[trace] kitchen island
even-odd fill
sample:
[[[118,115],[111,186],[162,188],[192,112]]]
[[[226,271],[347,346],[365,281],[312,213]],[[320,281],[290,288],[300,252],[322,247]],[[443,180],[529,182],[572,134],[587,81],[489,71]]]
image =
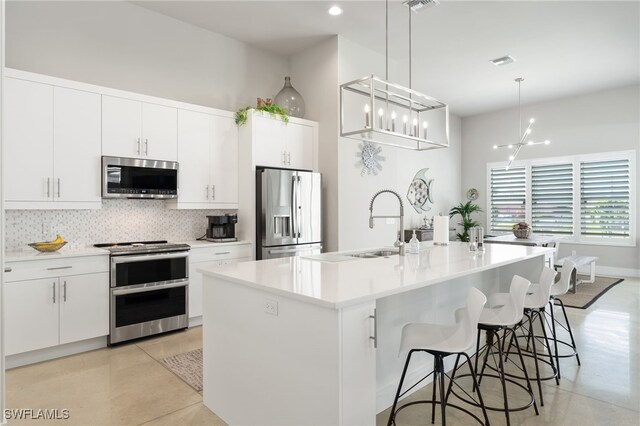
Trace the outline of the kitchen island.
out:
[[[401,328],[408,322],[453,323],[455,309],[463,306],[469,288],[473,286],[488,294],[507,290],[513,275],[518,274],[535,282],[543,266],[545,253],[552,249],[521,246],[487,245],[485,253],[469,252],[467,243],[452,242],[447,247],[424,243],[420,254],[368,258],[351,257],[343,253],[275,259],[199,269],[204,275],[203,357],[204,363],[204,404],[229,424],[375,424],[375,415],[391,405],[404,360],[398,356]],[[432,357],[426,357],[407,373],[408,381],[431,369]]]

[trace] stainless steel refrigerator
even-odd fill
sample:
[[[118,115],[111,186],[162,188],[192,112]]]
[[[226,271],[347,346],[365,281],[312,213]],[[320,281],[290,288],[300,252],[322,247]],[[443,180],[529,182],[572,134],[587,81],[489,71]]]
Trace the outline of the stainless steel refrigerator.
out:
[[[265,168],[259,168],[256,173],[256,242],[256,260],[320,253],[322,248],[321,233],[321,174],[312,172],[292,170]]]

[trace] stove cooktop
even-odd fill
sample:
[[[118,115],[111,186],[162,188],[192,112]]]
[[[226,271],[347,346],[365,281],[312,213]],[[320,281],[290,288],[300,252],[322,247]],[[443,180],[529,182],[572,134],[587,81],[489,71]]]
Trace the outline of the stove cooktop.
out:
[[[112,255],[132,254],[143,253],[151,253],[172,252],[189,250],[190,248],[189,244],[179,243],[170,243],[165,240],[159,240],[155,241],[126,242],[110,243],[104,243],[94,244],[94,247],[108,249]]]

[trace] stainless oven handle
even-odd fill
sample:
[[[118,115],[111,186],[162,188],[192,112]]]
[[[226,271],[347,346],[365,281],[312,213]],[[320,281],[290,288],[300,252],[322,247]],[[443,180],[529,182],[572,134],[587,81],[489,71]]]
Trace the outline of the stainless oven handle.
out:
[[[157,259],[185,258],[189,257],[189,251],[188,250],[184,251],[176,252],[156,253],[152,253],[133,256],[128,255],[112,256],[111,261],[113,263],[128,263],[140,261],[145,261]]]
[[[302,247],[290,249],[271,250],[267,250],[269,254],[277,254],[292,253],[304,251],[322,249],[322,245],[313,245],[306,247]]]
[[[116,296],[153,291],[179,287],[185,287],[189,284],[185,282],[180,282],[176,283],[151,286],[132,289],[127,289],[113,290],[112,293],[115,297]]]

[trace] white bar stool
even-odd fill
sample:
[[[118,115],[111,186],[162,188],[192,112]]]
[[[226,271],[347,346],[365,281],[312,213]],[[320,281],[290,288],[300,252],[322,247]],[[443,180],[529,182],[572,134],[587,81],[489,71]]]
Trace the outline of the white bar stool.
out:
[[[435,405],[440,404],[441,408],[442,424],[446,426],[446,408],[451,407],[467,413],[481,424],[489,425],[489,422],[479,389],[478,390],[478,404],[482,409],[484,421],[465,408],[447,402],[454,380],[450,379],[449,388],[445,395],[445,381],[443,377],[447,376],[444,366],[444,358],[453,354],[457,354],[454,370],[454,376],[461,356],[465,356],[475,387],[477,387],[476,377],[469,357],[465,351],[472,346],[477,334],[477,324],[483,307],[486,302],[486,298],[482,292],[472,287],[468,294],[465,308],[457,310],[455,314],[456,320],[455,325],[445,325],[422,323],[413,323],[407,324],[403,327],[400,347],[400,352],[409,350],[387,424],[394,425],[396,416],[400,411],[412,405],[424,403],[432,404],[432,424],[435,420]],[[434,356],[434,370],[402,393],[402,388],[411,358],[415,352],[426,352]],[[410,402],[397,408],[398,400],[417,385],[433,374],[433,388],[432,399]],[[435,400],[436,388],[436,383],[439,388],[439,400]]]
[[[572,279],[575,283],[576,265],[573,261],[566,259],[562,264],[559,281],[552,285],[550,293],[550,309],[554,348],[558,378],[561,379],[559,359],[576,356],[577,365],[581,365],[577,348],[570,323],[562,300],[555,297],[565,295],[569,290]],[[562,340],[558,337],[556,324],[568,332],[571,342],[570,344]],[[556,302],[558,302],[564,317],[565,323],[563,324],[555,318],[554,313]],[[571,352],[565,354],[559,355],[558,344],[571,348]]]
[[[486,410],[504,411],[507,425],[510,425],[510,412],[524,410],[533,406],[537,416],[539,413],[532,386],[526,368],[523,356],[518,344],[515,345],[520,363],[519,365],[511,361],[524,375],[526,386],[507,377],[505,370],[505,364],[508,360],[504,352],[505,342],[508,336],[511,344],[515,338],[515,327],[520,324],[523,318],[525,298],[531,283],[525,278],[515,275],[512,280],[509,293],[497,293],[489,296],[489,307],[483,308],[479,321],[478,328],[486,332],[486,344],[480,349],[480,335],[478,332],[476,347],[475,368],[478,372],[478,360],[484,353],[482,366],[478,376],[478,382],[481,383],[484,377],[496,378],[501,380],[503,399],[503,407],[486,406]],[[530,399],[528,403],[517,407],[510,407],[508,401],[507,382],[519,387],[527,393]],[[489,356],[495,360],[496,351],[498,355],[498,365],[490,368],[499,374],[484,374],[488,363]],[[467,402],[461,395],[455,395]]]

